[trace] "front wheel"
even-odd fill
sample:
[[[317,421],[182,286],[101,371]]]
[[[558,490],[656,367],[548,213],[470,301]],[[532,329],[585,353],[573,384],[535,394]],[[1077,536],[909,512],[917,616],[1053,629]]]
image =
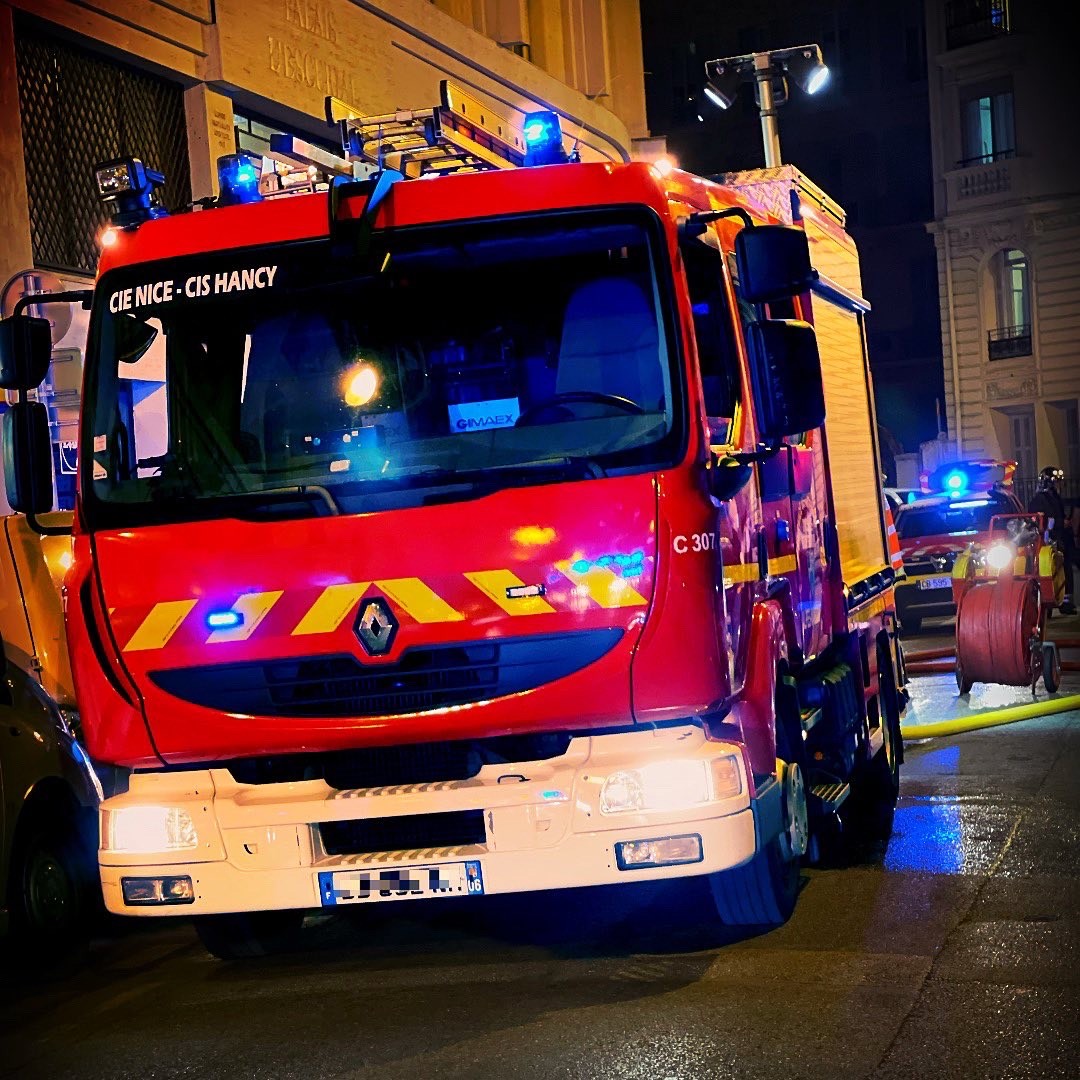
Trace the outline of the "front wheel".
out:
[[[19,956],[44,970],[74,960],[87,944],[90,928],[96,913],[95,898],[100,887],[96,870],[96,862],[80,840],[77,819],[60,814],[31,820],[17,837],[10,882],[14,950]]]
[[[783,817],[781,831],[744,866],[712,874],[709,880],[717,913],[722,921],[729,926],[776,927],[786,922],[793,912],[799,888],[801,858],[807,849],[808,835],[806,793],[798,763],[785,763],[781,776]]]
[[[198,936],[205,948],[213,955],[224,960],[246,959],[266,956],[285,951],[296,943],[305,914],[302,908],[259,912],[247,912],[200,916],[193,919]]]

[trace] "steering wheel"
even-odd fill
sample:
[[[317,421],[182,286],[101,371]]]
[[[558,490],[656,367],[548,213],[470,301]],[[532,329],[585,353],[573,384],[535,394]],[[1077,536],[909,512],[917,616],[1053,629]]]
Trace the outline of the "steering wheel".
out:
[[[558,393],[547,399],[532,405],[519,415],[515,426],[522,426],[537,422],[538,414],[542,414],[545,410],[562,408],[567,404],[582,403],[589,403],[609,406],[633,415],[643,415],[645,411],[642,406],[628,398],[612,394],[585,390],[578,391]],[[563,409],[564,413],[570,411]]]

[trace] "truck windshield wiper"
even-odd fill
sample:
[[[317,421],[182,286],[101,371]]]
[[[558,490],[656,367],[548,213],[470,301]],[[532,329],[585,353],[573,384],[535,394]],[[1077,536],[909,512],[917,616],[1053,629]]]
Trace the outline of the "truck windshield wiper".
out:
[[[503,464],[487,467],[457,469],[442,467],[423,468],[392,479],[406,481],[415,481],[417,486],[428,484],[449,484],[472,485],[487,490],[521,481],[528,482],[547,475],[553,480],[599,478],[607,475],[601,465],[593,459],[584,457],[576,458],[562,457],[545,460]]]
[[[300,484],[277,487],[229,492],[199,496],[197,502],[232,503],[249,503],[254,504],[252,508],[257,509],[259,503],[271,505],[300,500],[311,502],[321,501],[325,504],[331,515],[340,515],[342,511],[330,491],[324,486],[313,484]]]

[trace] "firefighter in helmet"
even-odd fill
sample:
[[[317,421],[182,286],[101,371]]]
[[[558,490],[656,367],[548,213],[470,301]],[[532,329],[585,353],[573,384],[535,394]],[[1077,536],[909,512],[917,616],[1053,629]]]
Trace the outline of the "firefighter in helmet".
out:
[[[1065,577],[1065,592],[1060,611],[1065,614],[1076,614],[1076,608],[1073,602],[1074,549],[1075,539],[1058,486],[1064,476],[1062,469],[1052,466],[1047,466],[1041,470],[1037,489],[1028,504],[1028,512],[1045,514],[1049,539],[1055,543],[1064,555]]]

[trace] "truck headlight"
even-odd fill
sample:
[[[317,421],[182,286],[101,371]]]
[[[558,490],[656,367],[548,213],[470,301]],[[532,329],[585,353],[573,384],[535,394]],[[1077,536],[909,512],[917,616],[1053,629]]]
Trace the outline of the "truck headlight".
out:
[[[129,806],[103,810],[101,837],[102,851],[133,853],[154,853],[171,851],[194,850],[198,845],[198,836],[191,814],[184,808],[157,806]]]
[[[709,774],[704,760],[688,760],[651,763],[636,769],[620,770],[607,776],[600,790],[600,809],[605,814],[635,811],[680,809],[709,801],[710,795]]]

